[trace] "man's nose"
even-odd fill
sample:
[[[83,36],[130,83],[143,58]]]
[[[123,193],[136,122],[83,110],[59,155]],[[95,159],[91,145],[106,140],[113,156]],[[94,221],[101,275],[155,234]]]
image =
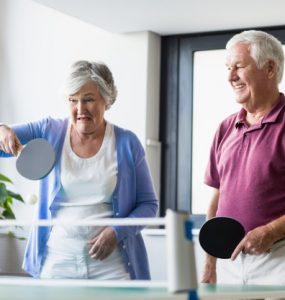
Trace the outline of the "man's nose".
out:
[[[228,71],[228,80],[230,81],[234,81],[238,79],[238,77],[237,72],[235,68],[229,68]]]

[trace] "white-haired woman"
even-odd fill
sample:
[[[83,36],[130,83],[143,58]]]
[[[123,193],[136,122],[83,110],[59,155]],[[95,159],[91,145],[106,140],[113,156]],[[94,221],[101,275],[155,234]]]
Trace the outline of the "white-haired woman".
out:
[[[56,154],[56,163],[49,175],[40,181],[38,219],[91,220],[107,217],[131,218],[136,217],[155,217],[158,205],[142,146],[135,134],[107,122],[104,117],[105,112],[115,101],[117,93],[112,74],[105,64],[85,61],[78,61],[72,65],[66,84],[70,117],[65,119],[46,118],[36,122],[9,127],[5,125],[0,126],[0,147],[2,156],[9,154],[15,155],[22,145],[35,138],[44,138],[54,147]],[[35,227],[31,233],[26,249],[23,266],[26,271],[35,277],[46,278],[89,278],[101,280],[150,279],[147,256],[141,233],[142,226],[108,226],[104,227],[60,226],[56,225],[51,227]]]

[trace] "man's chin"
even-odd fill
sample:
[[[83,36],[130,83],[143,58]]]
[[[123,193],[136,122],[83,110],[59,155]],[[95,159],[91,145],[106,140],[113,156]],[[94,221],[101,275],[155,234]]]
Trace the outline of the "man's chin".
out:
[[[235,101],[236,99],[236,103],[241,104],[241,105],[246,103],[248,99],[244,97],[236,96]]]

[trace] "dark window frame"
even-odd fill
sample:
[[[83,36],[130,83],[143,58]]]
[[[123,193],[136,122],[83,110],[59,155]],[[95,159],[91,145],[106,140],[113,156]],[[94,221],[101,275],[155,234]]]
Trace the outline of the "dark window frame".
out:
[[[164,217],[167,207],[177,211],[185,211],[192,213],[191,209],[192,201],[191,197],[192,181],[192,152],[193,90],[193,59],[195,51],[224,49],[227,41],[235,34],[248,28],[225,31],[184,35],[166,36],[162,37],[161,54],[160,119],[160,140],[162,144],[161,192],[161,196],[160,215]],[[263,30],[272,34],[285,44],[285,26],[280,26],[276,27],[270,27],[250,28],[252,29]],[[197,228],[204,220],[206,215],[193,215]]]

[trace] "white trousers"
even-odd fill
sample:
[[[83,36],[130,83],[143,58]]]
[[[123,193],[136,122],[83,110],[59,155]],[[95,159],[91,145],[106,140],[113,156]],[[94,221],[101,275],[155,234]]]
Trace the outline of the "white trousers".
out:
[[[86,279],[109,280],[126,280],[130,279],[130,276],[126,269],[122,256],[118,247],[106,258],[102,260],[91,258],[89,254],[90,245],[88,245],[88,241],[92,236],[96,236],[101,229],[97,227],[85,227],[75,226],[71,227],[57,226],[53,226],[47,245],[46,253],[44,259],[40,277],[48,279],[61,278]]]
[[[217,259],[217,283],[226,284],[235,284],[258,285],[285,285],[285,240],[282,240],[273,245],[271,252],[260,255],[239,254],[239,255],[234,262],[229,259]]]
[[[86,279],[109,280],[129,280],[130,276],[128,272],[126,272],[122,259],[121,255],[118,249],[115,249],[110,256],[103,260],[97,260],[93,258],[86,252],[86,254],[73,254],[54,251],[50,249],[47,255],[45,258],[40,277],[47,279]]]

